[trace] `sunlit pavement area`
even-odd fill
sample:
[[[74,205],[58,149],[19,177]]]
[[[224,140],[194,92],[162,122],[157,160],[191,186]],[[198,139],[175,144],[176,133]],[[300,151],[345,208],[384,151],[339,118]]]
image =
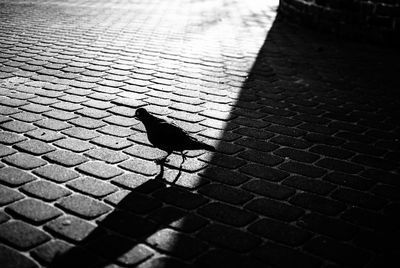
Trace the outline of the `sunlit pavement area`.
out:
[[[386,267],[399,253],[400,148],[399,55],[395,49],[342,40],[296,26],[277,16],[278,1],[254,0],[150,0],[93,0],[47,1],[0,1],[0,267],[259,267]],[[164,167],[153,162],[166,154],[148,143],[143,125],[132,116],[138,107],[144,107],[154,114],[174,122],[204,142],[216,146],[218,152],[191,151],[185,163],[179,154],[172,155]]]

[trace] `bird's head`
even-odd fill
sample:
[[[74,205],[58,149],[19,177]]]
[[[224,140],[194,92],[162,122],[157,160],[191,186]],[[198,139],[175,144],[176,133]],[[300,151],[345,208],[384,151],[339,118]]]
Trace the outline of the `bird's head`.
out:
[[[141,121],[142,121],[149,117],[150,116],[151,116],[147,110],[143,108],[140,108],[136,110],[135,115],[134,117]]]

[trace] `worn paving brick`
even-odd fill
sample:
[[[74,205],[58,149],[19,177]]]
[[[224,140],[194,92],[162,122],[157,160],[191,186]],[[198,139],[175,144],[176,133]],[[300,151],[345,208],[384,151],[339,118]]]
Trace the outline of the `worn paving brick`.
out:
[[[317,237],[308,242],[305,246],[306,250],[316,255],[333,260],[339,263],[344,265],[348,265],[356,267],[362,267],[367,263],[370,258],[367,252],[344,243],[338,242],[332,239],[327,238],[323,237]]]
[[[373,210],[378,210],[382,208],[387,202],[388,201],[372,194],[371,194],[355,190],[347,188],[337,188],[331,195],[332,198],[348,204],[352,204],[365,208]]]
[[[262,165],[256,164],[248,164],[240,168],[240,171],[248,175],[272,181],[280,181],[289,176],[289,174],[285,172],[275,168],[267,167]]]
[[[348,187],[359,190],[367,190],[371,188],[375,183],[374,181],[360,176],[352,175],[339,172],[332,172],[323,177],[323,179],[332,183],[345,186]]]
[[[114,195],[110,195],[104,200],[120,209],[127,210],[133,212],[137,214],[145,214],[150,212],[162,206],[162,203],[158,200],[145,194],[139,193],[137,190],[128,194],[123,193],[122,198],[118,197],[118,192]]]
[[[27,170],[33,169],[44,165],[48,163],[47,162],[38,157],[33,156],[29,154],[23,153],[17,153],[3,158],[3,161],[18,168],[24,169]]]
[[[294,175],[296,176],[291,176],[285,179],[282,183],[283,184],[289,186],[309,192],[315,193],[318,194],[325,195],[332,191],[335,187],[335,185],[329,183],[319,179],[315,179],[301,176]]]
[[[191,237],[175,231],[171,229],[165,228],[148,237],[146,241],[151,245],[163,251],[165,251],[183,259],[190,259],[202,253],[207,248],[205,243],[199,240],[197,240]],[[174,241],[180,241],[177,243]]]
[[[134,241],[126,238],[122,236],[112,234],[110,235],[102,236],[88,244],[87,248],[96,253],[102,256],[104,256],[122,266],[106,266],[109,267],[134,266],[148,259],[154,255],[154,250],[147,246],[147,245],[135,243]],[[108,247],[103,247],[104,243],[110,246]]]
[[[78,173],[73,170],[64,167],[59,165],[53,164],[51,164],[34,170],[33,173],[34,173],[47,179],[58,183],[62,183],[73,179],[78,177],[79,175]]]
[[[294,206],[278,201],[270,199],[264,198],[259,198],[253,200],[246,204],[245,208],[260,214],[277,219],[287,221],[292,221],[298,218],[303,214],[304,214],[304,210]]]
[[[0,225],[0,238],[8,244],[18,249],[23,250],[28,250],[49,240],[51,237],[47,234],[39,229],[20,221],[10,221]]]
[[[73,138],[66,138],[64,139],[59,140],[55,142],[54,141],[54,145],[73,152],[78,153],[84,152],[94,147],[94,145],[93,145],[88,142]]]
[[[56,208],[41,201],[34,199],[25,199],[11,205],[6,208],[8,212],[14,214],[23,219],[38,225],[48,221],[61,215],[62,214],[60,210]]]
[[[0,206],[1,206],[14,202],[23,198],[25,197],[20,193],[19,192],[5,186],[0,185]]]
[[[363,167],[352,163],[339,160],[331,158],[325,158],[320,160],[315,164],[318,166],[323,167],[328,169],[351,174],[355,174],[363,170]]]
[[[280,157],[272,155],[272,154],[261,152],[254,150],[247,150],[237,155],[240,157],[251,162],[259,163],[260,164],[270,166],[274,166],[284,161],[284,159]]]
[[[232,187],[221,184],[211,183],[213,184],[208,184],[200,188],[199,191],[201,193],[212,198],[225,202],[238,205],[238,204],[242,204],[248,201],[253,198],[253,195],[245,191]]]
[[[41,129],[36,129],[25,134],[29,137],[40,140],[46,142],[52,142],[64,138],[65,136],[60,133],[51,130]]]
[[[282,200],[286,199],[291,196],[295,193],[295,189],[291,188],[275,183],[259,179],[253,179],[243,185],[242,188],[257,194],[276,199],[280,199]]]
[[[38,155],[44,154],[52,151],[56,150],[56,148],[44,142],[37,140],[30,139],[19,143],[15,145],[16,148],[20,150],[24,151],[31,154]]]
[[[54,184],[54,183],[43,180],[39,180],[24,185],[24,186],[20,188],[23,192],[34,197],[41,199],[45,201],[54,201],[58,199],[67,195],[71,194],[71,191],[68,190],[61,186]]]
[[[38,127],[47,129],[52,130],[57,132],[72,127],[72,125],[66,122],[60,120],[54,119],[44,119],[34,123],[34,125]]]
[[[127,160],[118,165],[120,166],[119,167],[142,175],[149,176],[153,176],[157,174],[158,172],[158,168],[155,163],[136,158],[128,160]]]
[[[325,170],[312,165],[300,163],[301,162],[289,161],[291,162],[286,162],[280,165],[279,168],[288,172],[290,172],[294,173],[308,177],[315,178],[319,177],[325,174],[326,172]]]
[[[264,218],[252,224],[247,228],[254,233],[260,235],[277,242],[283,243],[290,246],[301,245],[311,237],[310,233],[304,230],[294,226],[285,223],[270,219]]]
[[[96,226],[88,222],[76,217],[72,216],[62,216],[50,222],[45,225],[45,229],[62,237],[67,239],[72,242],[78,242],[83,240],[91,234],[96,228]]]
[[[266,244],[254,250],[252,253],[253,256],[263,261],[268,265],[273,265],[279,267],[286,267],[286,268],[299,266],[300,267],[320,267],[321,263],[321,260],[317,258],[299,251],[295,249],[281,245],[269,242],[266,243]]]
[[[111,180],[112,182],[118,186],[129,189],[130,190],[134,190],[147,193],[164,186],[165,185],[155,180],[154,181],[152,177],[149,177],[133,173],[126,173],[124,174],[116,177]]]
[[[299,220],[298,225],[302,227],[320,234],[332,237],[336,239],[347,241],[354,237],[358,233],[358,228],[354,225],[350,224],[345,221],[320,214],[316,213],[310,213],[305,215]]]
[[[26,183],[37,179],[37,178],[29,173],[13,167],[5,167],[0,170],[0,181],[7,185],[14,187],[19,186]]]
[[[189,233],[194,232],[205,226],[208,222],[207,220],[193,213],[188,213],[187,211],[171,206],[164,206],[154,211],[154,212],[149,215],[149,218],[155,221],[169,226],[174,229]]]
[[[124,172],[120,169],[114,166],[104,163],[100,161],[89,161],[91,162],[84,163],[77,167],[77,170],[95,177],[97,177],[101,179],[109,179],[119,175],[123,173]]]
[[[199,214],[212,219],[219,222],[227,224],[233,226],[244,226],[248,224],[256,218],[255,214],[249,212],[223,203],[217,202],[212,202],[198,209]]]
[[[45,264],[49,264],[53,262],[57,256],[59,256],[68,252],[73,246],[72,244],[65,242],[62,240],[55,239],[48,242],[35,248],[31,253],[34,258]]]
[[[100,136],[100,134],[93,130],[89,130],[84,128],[77,127],[73,127],[62,131],[62,133],[69,136],[77,139],[86,140],[90,140]]]
[[[29,258],[15,250],[9,247],[3,246],[5,245],[0,245],[0,263],[5,267],[9,267],[30,268],[36,268],[40,266]]]
[[[67,186],[79,192],[99,198],[110,194],[116,191],[118,188],[108,183],[106,183],[90,177],[84,177],[72,181],[67,184]]]
[[[60,199],[57,203],[58,206],[68,211],[88,219],[92,219],[110,211],[112,209],[103,203],[92,198],[78,194],[74,194],[67,197]]]
[[[75,166],[85,162],[89,160],[85,157],[79,154],[64,150],[56,150],[56,151],[46,154],[44,157],[49,160],[58,164],[69,167]]]
[[[113,136],[106,135],[102,135],[98,137],[91,140],[91,142],[97,145],[111,149],[115,150],[119,150],[124,149],[132,145],[132,142],[128,141],[124,138],[121,138]]]
[[[346,207],[344,203],[340,202],[324,197],[309,193],[300,193],[291,198],[290,203],[301,207],[319,212],[325,214],[333,216],[344,210]]]
[[[249,233],[236,229],[222,225],[216,224],[210,224],[204,228],[198,233],[198,237],[205,240],[210,243],[222,246],[226,248],[234,250],[240,252],[246,252],[256,247],[261,241],[260,239],[254,236]]]
[[[159,190],[154,193],[153,196],[160,199],[165,202],[169,204],[175,205],[182,208],[187,209],[193,209],[198,207],[206,203],[207,203],[208,200],[204,197],[198,194],[193,193],[174,187],[169,187],[171,188],[161,189]]]
[[[7,145],[15,144],[16,143],[27,139],[26,137],[10,132],[6,131],[2,131],[1,133],[0,131],[0,142]]]
[[[32,130],[36,129],[36,127],[31,124],[19,121],[11,121],[1,124],[1,127],[7,131],[13,132],[21,134],[21,133],[25,133]]]

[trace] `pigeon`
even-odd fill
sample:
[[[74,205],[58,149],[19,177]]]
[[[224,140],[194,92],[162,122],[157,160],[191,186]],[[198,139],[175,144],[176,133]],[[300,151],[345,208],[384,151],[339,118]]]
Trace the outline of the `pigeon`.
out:
[[[147,137],[149,141],[153,146],[166,152],[168,154],[164,157],[156,160],[156,163],[161,163],[168,162],[167,159],[169,155],[173,153],[173,151],[180,152],[184,163],[186,156],[183,151],[190,150],[201,150],[216,151],[216,149],[212,146],[202,142],[189,135],[185,130],[174,124],[152,115],[145,108],[140,108],[136,110],[134,117],[143,123],[145,127],[147,133]]]

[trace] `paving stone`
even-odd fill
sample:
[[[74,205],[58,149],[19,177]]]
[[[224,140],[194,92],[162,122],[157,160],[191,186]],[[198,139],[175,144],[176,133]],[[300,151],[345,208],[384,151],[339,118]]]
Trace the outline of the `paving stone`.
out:
[[[24,219],[37,225],[38,225],[57,217],[61,215],[61,211],[52,206],[45,203],[41,201],[34,199],[25,199],[11,205],[6,208],[10,213],[15,214],[19,217]]]
[[[33,156],[29,154],[23,153],[17,153],[3,158],[3,161],[18,168],[25,169],[27,170],[36,168],[45,165],[47,162],[38,157]]]
[[[323,179],[330,182],[352,188],[360,190],[367,190],[371,188],[375,182],[366,178],[364,178],[360,176],[353,175],[337,172],[332,172],[334,173],[327,174]]]
[[[200,195],[174,187],[170,187],[168,188],[160,189],[153,194],[155,198],[159,199],[165,202],[179,207],[185,209],[194,209],[204,204],[209,200]]]
[[[56,239],[48,242],[35,248],[31,253],[34,258],[38,260],[42,263],[49,264],[53,263],[57,257],[66,253],[71,249],[73,248],[73,245],[68,243],[61,240]]]
[[[304,210],[294,206],[278,201],[270,199],[264,198],[257,198],[259,199],[254,199],[247,204],[246,204],[245,208],[260,214],[273,218],[280,220],[287,221],[291,221],[295,220],[304,214]]]
[[[300,193],[292,197],[290,201],[292,204],[300,206],[304,208],[319,212],[324,214],[333,216],[344,210],[346,207],[344,203],[316,195],[308,193]]]
[[[39,265],[26,256],[11,248],[7,247],[3,245],[0,245],[0,263],[1,263],[3,267],[7,267],[30,268],[35,268],[39,267]]]
[[[253,179],[243,185],[242,188],[249,191],[271,198],[284,200],[291,196],[296,192],[293,188],[286,187],[276,183],[274,183],[259,179]]]
[[[154,250],[143,244],[139,244],[134,241],[121,236],[115,235],[107,235],[99,238],[93,241],[86,247],[95,252],[123,266],[134,266],[148,259],[154,255]],[[109,247],[103,247],[106,243]]]
[[[174,255],[183,259],[191,259],[206,250],[206,243],[196,240],[191,237],[175,231],[171,229],[165,228],[148,237],[146,241],[151,245],[156,247],[156,248]]]
[[[242,204],[248,201],[254,197],[250,194],[245,191],[221,184],[212,183],[204,186],[199,189],[200,193],[215,199],[225,202],[237,205]]]
[[[151,258],[150,260],[139,265],[138,268],[142,268],[161,267],[171,267],[182,268],[186,268],[190,267],[190,266],[182,262],[172,258],[163,256],[161,257]]]
[[[42,115],[28,112],[20,112],[22,113],[18,113],[11,115],[11,117],[17,120],[22,121],[28,123],[32,123],[43,119],[44,118]]]
[[[118,188],[114,186],[109,183],[106,183],[90,177],[84,177],[72,181],[67,184],[67,186],[75,190],[94,197],[100,198],[110,194],[116,191]]]
[[[158,169],[155,163],[153,162],[147,161],[140,159],[136,158],[132,158],[134,159],[127,160],[118,165],[120,167],[130,171],[143,175],[148,176],[153,176],[157,174],[158,173]]]
[[[222,225],[216,224],[210,224],[202,229],[198,234],[198,237],[210,243],[240,252],[247,252],[252,249],[256,247],[261,241],[260,239],[246,232],[236,229]]]
[[[1,181],[5,184],[13,187],[18,186],[37,179],[36,177],[26,172],[16,168],[12,167],[6,167],[1,169],[0,176],[0,181]]]
[[[121,150],[126,148],[132,145],[132,142],[128,141],[124,138],[122,138],[111,136],[106,135],[102,135],[100,136],[95,138],[91,140],[91,142],[97,145],[111,149],[116,150]]]
[[[38,175],[55,182],[62,183],[73,179],[78,177],[79,175],[78,173],[70,169],[54,164],[51,164],[34,170],[33,172]]]
[[[251,255],[263,261],[268,265],[273,265],[277,267],[287,268],[292,267],[320,267],[322,261],[312,256],[291,248],[277,244],[269,242],[259,248],[255,249]]]
[[[329,236],[336,239],[341,240],[349,240],[355,236],[358,232],[358,228],[354,225],[348,223],[342,220],[326,216],[321,214],[315,213],[310,213],[305,215],[299,220],[298,225],[302,227],[323,235]]]
[[[93,145],[88,142],[73,138],[66,138],[64,139],[54,142],[54,146],[55,145],[64,149],[73,151],[74,152],[79,153],[84,152],[94,147],[94,145]]]
[[[60,186],[50,182],[43,180],[39,180],[24,185],[21,189],[23,192],[35,197],[41,199],[45,201],[54,201],[59,199],[60,198],[70,194],[72,192]]]
[[[3,131],[1,132],[0,133],[0,142],[7,145],[11,145],[17,143],[21,141],[26,140],[26,137],[22,136],[19,135],[11,132]]]
[[[62,133],[69,136],[77,139],[86,140],[90,140],[99,136],[100,136],[100,134],[93,130],[89,130],[84,128],[77,127],[73,127],[62,131]]]
[[[391,231],[397,228],[395,222],[389,217],[381,213],[378,213],[373,211],[360,208],[356,207],[352,207],[341,214],[341,218],[355,225],[362,226],[376,230],[380,230]]]
[[[218,202],[212,202],[200,208],[198,211],[199,214],[212,219],[229,225],[236,226],[242,226],[246,225],[252,221],[256,218],[254,214],[244,210],[228,205]]]
[[[36,129],[25,134],[29,137],[40,140],[46,142],[51,142],[65,138],[65,136],[57,132],[51,130],[41,129]]]
[[[20,150],[30,153],[30,154],[39,155],[43,154],[56,150],[56,148],[41,141],[37,140],[29,139],[31,140],[26,140],[15,145],[15,147],[19,149]]]
[[[72,125],[60,120],[52,119],[44,119],[34,123],[34,125],[39,127],[55,131],[59,131],[72,127]]]
[[[146,193],[150,193],[157,189],[164,187],[164,184],[160,182],[155,180],[154,181],[152,177],[149,177],[133,173],[127,173],[116,177],[112,179],[112,183],[116,184],[118,186],[129,189],[129,190],[133,190]]]
[[[285,244],[291,246],[301,245],[311,237],[310,233],[304,230],[288,224],[270,219],[264,218],[252,224],[247,228],[254,233],[262,236],[277,242]]]
[[[0,185],[0,206],[1,206],[14,202],[23,198],[25,197],[20,193],[19,192],[5,186]]]
[[[45,225],[45,229],[72,242],[77,242],[82,241],[90,235],[96,228],[96,226],[88,222],[76,217],[67,215],[69,216],[63,216],[56,219],[50,222]]]
[[[101,179],[109,179],[119,175],[123,173],[124,172],[120,169],[111,165],[98,161],[92,161],[83,164],[77,167],[78,170],[82,172]]]
[[[45,113],[43,114],[46,115],[48,117],[62,121],[67,121],[72,119],[78,117],[77,115],[73,113],[55,109]]]
[[[285,172],[275,168],[272,168],[261,165],[255,164],[248,164],[240,168],[241,172],[249,175],[252,176],[272,181],[280,181],[284,179],[285,177],[289,176],[289,174]]]
[[[96,129],[106,125],[105,123],[100,120],[98,120],[86,117],[78,117],[80,118],[73,119],[69,121],[71,123],[79,127],[90,129]]]
[[[337,171],[351,174],[355,174],[363,170],[361,166],[347,162],[330,158],[325,158],[320,160],[315,164],[318,166]]]
[[[382,208],[387,202],[386,200],[377,196],[367,193],[347,188],[337,188],[331,195],[332,198],[343,202],[347,204],[352,204],[365,208],[374,210],[378,210]]]
[[[246,160],[264,165],[270,166],[274,166],[284,161],[284,159],[280,157],[272,155],[272,154],[260,152],[255,150],[247,150],[237,155],[240,157]]]
[[[188,213],[187,211],[170,206],[164,206],[154,211],[154,212],[149,215],[149,219],[151,219],[159,223],[167,225],[174,229],[189,233],[194,232],[205,226],[208,222],[204,218],[192,213]]]
[[[99,226],[103,226],[117,233],[128,237],[129,238],[136,238],[141,237],[148,236],[152,234],[156,231],[157,225],[153,222],[143,218],[135,215],[126,211],[115,210],[115,211],[111,213],[106,217],[97,223]]]
[[[5,222],[9,220],[10,218],[10,216],[9,216],[5,213],[1,211],[0,212],[0,224]]]
[[[36,127],[28,123],[17,121],[11,121],[4,123],[0,126],[7,131],[13,132],[21,134],[21,133],[25,133],[32,130],[36,129]]]
[[[29,104],[19,108],[21,109],[28,112],[37,113],[42,113],[47,112],[51,110],[53,110],[52,109],[46,106],[37,104]]]
[[[323,237],[316,237],[310,241],[305,245],[305,249],[313,254],[326,258],[333,260],[333,261],[343,265],[349,265],[355,267],[362,267],[367,263],[370,258],[367,252],[343,243],[335,241],[335,240]]]
[[[325,170],[312,165],[304,164],[299,162],[289,161],[291,162],[286,162],[280,165],[279,168],[285,170],[285,171],[294,173],[308,177],[315,178],[319,177],[325,174],[326,172]]]
[[[20,250],[28,250],[49,240],[50,240],[50,236],[44,232],[23,222],[19,221],[10,221],[0,225],[0,238],[8,244]]]
[[[103,203],[89,197],[77,194],[75,194],[65,197],[58,201],[57,205],[66,210],[70,212],[78,215],[87,219],[92,219],[110,211],[112,209]]]
[[[318,194],[323,195],[325,195],[332,191],[335,187],[335,185],[326,182],[319,179],[308,178],[306,177],[300,176],[294,175],[296,176],[291,176],[285,179],[282,183],[283,184],[289,186],[309,192]]]

